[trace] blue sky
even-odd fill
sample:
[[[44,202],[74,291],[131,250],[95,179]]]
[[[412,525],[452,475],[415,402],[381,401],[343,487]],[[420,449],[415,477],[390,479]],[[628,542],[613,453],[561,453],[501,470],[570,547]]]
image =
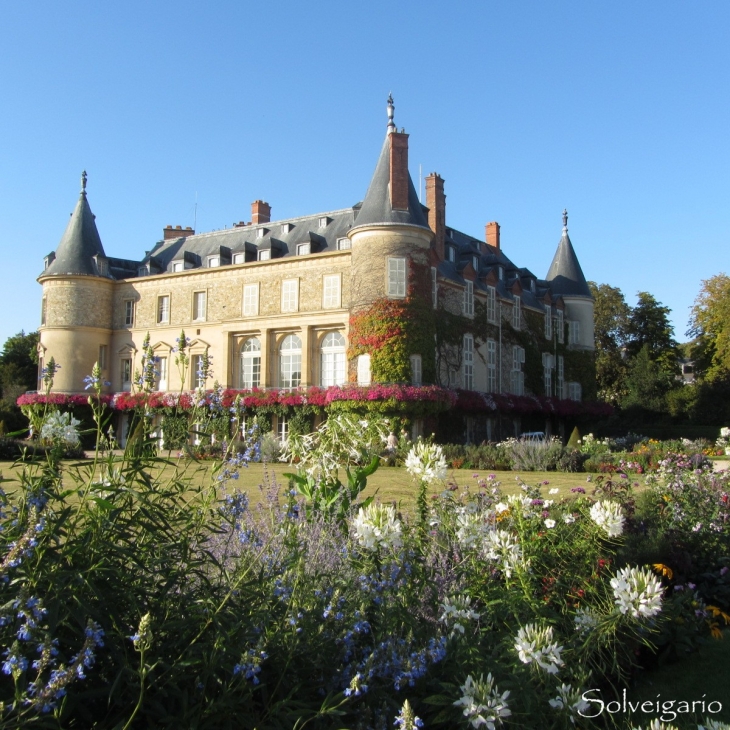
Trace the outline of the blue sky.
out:
[[[447,224],[481,238],[488,220],[502,224],[502,247],[515,262],[544,278],[560,237],[562,209],[568,207],[571,238],[587,278],[621,288],[632,305],[638,290],[647,290],[671,309],[678,339],[684,340],[689,310],[703,280],[728,269],[730,163],[727,137],[730,126],[730,4],[723,2],[392,2],[213,2],[42,2],[4,4],[0,61],[3,101],[0,116],[0,246],[6,262],[0,275],[0,343],[21,329],[34,330],[39,322],[41,289],[36,282],[45,255],[56,248],[78,196],[80,171],[89,171],[88,196],[107,255],[138,259],[160,238],[164,225],[193,225],[197,198],[197,231],[219,229],[250,217],[250,202],[259,198],[270,202],[274,219],[348,207],[363,198],[385,134],[387,92],[395,96],[397,125],[409,131],[411,176],[437,171],[446,179]]]

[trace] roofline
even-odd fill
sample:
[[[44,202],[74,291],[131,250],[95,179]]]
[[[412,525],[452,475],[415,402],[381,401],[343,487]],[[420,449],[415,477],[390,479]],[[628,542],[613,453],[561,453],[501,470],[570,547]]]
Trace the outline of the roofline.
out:
[[[422,231],[427,231],[432,238],[435,235],[429,227],[416,225],[411,223],[379,222],[374,222],[354,226],[346,233],[349,238],[353,232],[370,229],[394,228],[403,229],[410,229],[421,232]]]

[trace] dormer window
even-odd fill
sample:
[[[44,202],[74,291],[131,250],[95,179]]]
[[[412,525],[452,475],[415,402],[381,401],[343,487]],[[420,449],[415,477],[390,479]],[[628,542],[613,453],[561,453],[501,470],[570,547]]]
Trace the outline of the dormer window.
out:
[[[219,267],[220,265],[220,258],[219,254],[214,256],[209,256],[207,260],[207,264],[209,268],[215,267]]]
[[[330,219],[326,216],[323,216],[319,218],[319,227],[321,228],[325,228],[328,224]]]
[[[297,245],[297,255],[301,256],[304,255],[309,255],[311,252],[311,242],[303,243]]]
[[[232,260],[233,264],[241,264],[245,263],[245,253],[241,252],[242,253],[237,253],[233,254]]]
[[[504,278],[504,271],[503,267],[499,266],[498,269],[499,280],[503,280]]]
[[[139,266],[137,272],[138,277],[142,277],[150,275],[149,274],[149,270],[147,266]]]
[[[284,223],[281,227],[281,233],[283,234],[287,234],[291,232],[292,228],[292,224],[288,223]]]
[[[269,249],[265,249],[258,252],[258,260],[261,261],[270,260],[271,256],[271,252]]]
[[[55,252],[52,252],[44,258],[44,268],[46,269],[52,264],[55,259]]]
[[[446,251],[447,255],[447,260],[451,262],[455,262],[455,251],[454,247],[450,246],[449,246]]]
[[[184,261],[173,261],[172,264],[172,271],[175,272],[180,272],[184,270]]]
[[[351,250],[351,243],[350,239],[346,237],[341,238],[337,239],[337,250]]]
[[[256,235],[257,238],[262,238],[264,237],[266,233],[266,229],[262,228],[261,228],[257,230]]]
[[[108,262],[105,256],[99,255],[94,256],[96,264],[98,273],[100,276],[104,276],[108,275]]]
[[[476,273],[479,271],[479,257],[473,255],[472,260],[472,265]]]
[[[536,283],[534,279],[530,281],[530,287],[531,291],[533,294],[536,293]]]

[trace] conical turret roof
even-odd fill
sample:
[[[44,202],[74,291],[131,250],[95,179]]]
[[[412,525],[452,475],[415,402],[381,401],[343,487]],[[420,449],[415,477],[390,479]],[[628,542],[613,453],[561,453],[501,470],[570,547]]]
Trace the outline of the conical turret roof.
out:
[[[563,227],[562,236],[545,280],[550,284],[551,291],[554,295],[573,296],[593,298],[568,235],[567,220],[567,211],[563,212]]]
[[[100,276],[94,257],[105,255],[99,234],[95,222],[95,218],[90,208],[86,194],[86,172],[82,176],[82,187],[79,199],[55,253],[55,258],[41,275],[46,276],[81,275]]]

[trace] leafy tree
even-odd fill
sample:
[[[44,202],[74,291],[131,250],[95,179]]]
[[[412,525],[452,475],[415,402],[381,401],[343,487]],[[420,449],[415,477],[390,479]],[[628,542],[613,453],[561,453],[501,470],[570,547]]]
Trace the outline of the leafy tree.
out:
[[[636,357],[646,346],[649,358],[669,377],[673,378],[678,373],[678,347],[674,337],[674,330],[669,321],[670,308],[662,305],[649,292],[638,292],[638,304],[632,309],[626,330],[627,336],[626,350],[629,357]]]
[[[697,338],[698,355],[705,354],[706,360],[699,358],[700,366],[706,365],[706,377],[710,380],[727,379],[730,375],[730,277],[722,273],[703,281],[702,286],[691,311],[689,335]]]
[[[593,282],[587,282],[595,300],[594,309],[594,318],[596,357],[596,375],[598,396],[605,401],[617,404],[625,393],[625,384],[628,368],[623,349],[628,337],[627,333],[631,310],[625,301],[624,295],[619,288]]]
[[[7,339],[0,354],[0,386],[4,398],[8,399],[27,390],[35,390],[37,383],[37,354],[38,332],[27,333],[21,332]]]
[[[622,399],[621,404],[622,408],[640,408],[657,412],[663,412],[667,410],[666,396],[672,388],[677,386],[674,374],[668,371],[656,360],[652,358],[649,344],[644,344],[637,354],[630,361],[628,374],[626,380],[626,394]]]

